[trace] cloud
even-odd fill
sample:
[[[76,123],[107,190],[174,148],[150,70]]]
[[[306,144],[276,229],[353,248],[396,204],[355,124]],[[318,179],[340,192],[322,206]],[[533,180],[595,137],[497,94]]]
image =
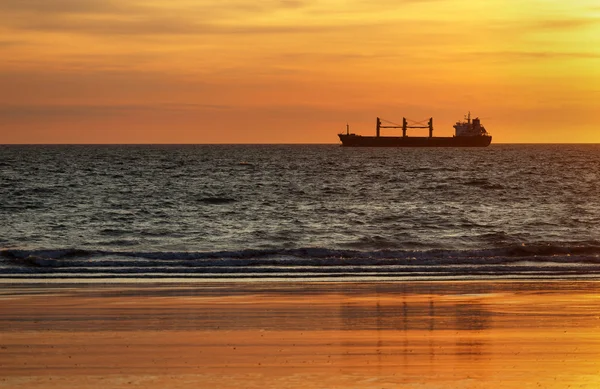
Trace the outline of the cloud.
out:
[[[136,15],[141,17],[159,14],[174,14],[199,16],[203,14],[209,17],[216,15],[253,13],[257,14],[272,13],[281,10],[299,9],[307,6],[313,2],[306,0],[266,0],[255,2],[243,0],[197,1],[193,3],[183,3],[176,1],[171,2],[167,8],[159,3],[136,0],[119,1],[113,0],[3,0],[0,4],[0,15],[16,14],[27,15],[40,14],[50,18],[62,15],[86,15],[90,16],[97,15]]]
[[[314,33],[343,29],[349,27],[341,27],[322,25],[305,26],[299,25],[258,25],[216,24],[197,22],[185,17],[165,17],[155,16],[133,20],[85,20],[75,19],[71,20],[57,19],[31,20],[24,23],[18,22],[12,25],[18,29],[51,32],[60,32],[110,36],[121,35],[181,35],[252,34]]]
[[[133,114],[162,113],[178,113],[223,110],[231,109],[231,107],[226,105],[210,104],[191,104],[162,103],[158,104],[104,104],[97,105],[89,104],[85,105],[79,104],[64,104],[0,105],[0,117],[4,120],[17,119],[38,121],[36,120],[58,118],[104,118],[108,116],[123,116]]]
[[[131,13],[139,11],[141,7],[117,1],[105,0],[3,0],[0,4],[0,15],[25,15],[38,14],[47,17],[54,17],[58,15],[73,14],[116,14]]]
[[[15,30],[43,32],[109,36],[136,35],[204,35],[227,34],[276,34],[321,32],[340,28],[330,23],[308,23],[296,14],[302,9],[308,6],[313,2],[301,0],[269,0],[258,2],[235,0],[213,2],[183,3],[173,2],[167,8],[134,1],[123,2],[96,0],[4,0],[0,5],[0,21],[4,26]],[[292,21],[288,18],[278,23],[278,18],[274,17],[268,23],[260,18],[280,12],[291,11],[297,15]]]
[[[25,45],[27,42],[20,40],[0,40],[0,47],[19,46]]]
[[[0,4],[0,21],[4,26],[15,30],[100,36],[183,35],[229,35],[318,33],[342,30],[362,31],[359,28],[371,28],[392,22],[379,19],[356,17],[366,12],[384,13],[403,6],[425,2],[437,2],[446,0],[382,0],[371,2],[360,0],[352,1],[345,7],[337,7],[312,0],[265,0],[261,1],[233,0],[186,2],[172,1],[168,6],[135,0],[126,1],[94,0],[3,0]],[[424,20],[404,20],[403,25],[416,25]]]
[[[534,24],[534,27],[545,29],[560,30],[568,30],[588,27],[589,26],[596,25],[600,24],[600,18],[580,17],[582,18],[573,18],[557,19],[543,20],[538,22]]]
[[[323,63],[335,63],[340,62],[347,63],[350,61],[356,61],[389,60],[396,59],[403,56],[402,54],[391,52],[381,52],[367,53],[347,52],[305,52],[283,53],[279,53],[267,56],[265,60],[280,63],[312,63],[316,62]]]
[[[467,56],[485,57],[491,58],[495,60],[505,60],[512,61],[516,59],[522,59],[526,60],[529,59],[534,60],[557,59],[600,59],[600,53],[588,52],[571,52],[549,51],[496,51],[492,52],[475,52],[467,54]]]

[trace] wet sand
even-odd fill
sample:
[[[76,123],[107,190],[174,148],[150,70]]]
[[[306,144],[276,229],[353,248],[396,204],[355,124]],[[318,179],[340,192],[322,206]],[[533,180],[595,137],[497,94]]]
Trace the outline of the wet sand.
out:
[[[431,282],[366,284],[352,283],[243,283],[63,285],[26,285],[2,284],[0,295],[0,388],[399,388],[600,388],[600,284],[593,282]]]

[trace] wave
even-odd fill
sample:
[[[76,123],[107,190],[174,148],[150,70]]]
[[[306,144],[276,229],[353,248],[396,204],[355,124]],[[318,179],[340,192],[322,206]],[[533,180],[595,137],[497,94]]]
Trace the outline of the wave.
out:
[[[342,258],[348,260],[354,259],[427,260],[459,258],[469,258],[484,262],[494,258],[504,258],[508,260],[515,257],[519,257],[588,255],[595,258],[600,255],[600,241],[585,241],[583,242],[571,242],[555,244],[550,243],[530,244],[518,244],[497,248],[466,250],[445,250],[441,249],[427,250],[394,250],[386,249],[369,251],[348,249],[335,249],[315,247],[284,249],[251,249],[228,251],[119,251],[70,248],[48,249],[0,249],[0,257],[16,259],[22,259],[30,257],[37,257],[49,259],[59,259],[79,257],[108,257],[112,256],[164,260],[177,260],[231,258],[240,258],[253,259],[279,256],[318,259]]]
[[[393,277],[405,279],[474,278],[504,278],[591,277],[600,278],[600,244],[596,242],[575,242],[566,244],[515,245],[506,247],[475,250],[379,250],[373,251],[345,250],[315,247],[291,249],[251,249],[235,251],[198,252],[146,251],[115,251],[68,248],[28,250],[20,249],[5,249],[0,251],[0,277],[14,277],[114,278],[121,277],[161,278],[168,277],[235,278],[337,278],[360,279],[366,277]]]
[[[489,182],[491,181],[486,178],[482,179],[473,179],[469,181],[463,183],[463,185],[470,186],[478,187],[484,189],[505,189],[503,188],[505,187],[500,184]]]
[[[198,198],[198,202],[200,203],[216,205],[223,204],[227,204],[231,203],[236,202],[236,200],[232,198],[226,197],[205,197],[201,198]]]

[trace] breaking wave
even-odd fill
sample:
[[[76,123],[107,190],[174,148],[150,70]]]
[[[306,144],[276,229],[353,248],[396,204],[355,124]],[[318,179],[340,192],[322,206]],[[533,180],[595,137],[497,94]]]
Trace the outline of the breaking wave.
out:
[[[52,250],[5,249],[0,251],[0,278],[48,277],[81,278],[161,278],[170,277],[211,279],[216,278],[315,278],[358,279],[369,277],[408,279],[539,278],[583,277],[600,279],[600,242],[577,242],[565,244],[516,245],[499,248],[475,250],[432,250],[422,251],[400,250],[383,250],[367,251],[320,248],[279,249],[202,252],[154,252],[90,250],[69,248]]]

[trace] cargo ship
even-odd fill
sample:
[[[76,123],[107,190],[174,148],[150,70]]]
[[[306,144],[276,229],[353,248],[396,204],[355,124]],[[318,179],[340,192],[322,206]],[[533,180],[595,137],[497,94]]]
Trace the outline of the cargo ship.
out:
[[[455,130],[455,135],[451,137],[433,137],[433,118],[428,119],[427,126],[419,123],[415,125],[409,125],[407,119],[403,117],[403,124],[399,125],[389,122],[392,125],[382,125],[382,120],[378,117],[376,123],[376,136],[364,136],[351,133],[347,124],[346,133],[342,133],[338,135],[344,147],[486,147],[490,145],[492,137],[481,124],[480,118],[471,119],[470,111],[463,121],[459,121],[453,126]],[[407,136],[407,130],[415,128],[429,129],[429,136],[425,137]],[[390,128],[402,128],[402,136],[380,136],[381,129],[387,129]]]

